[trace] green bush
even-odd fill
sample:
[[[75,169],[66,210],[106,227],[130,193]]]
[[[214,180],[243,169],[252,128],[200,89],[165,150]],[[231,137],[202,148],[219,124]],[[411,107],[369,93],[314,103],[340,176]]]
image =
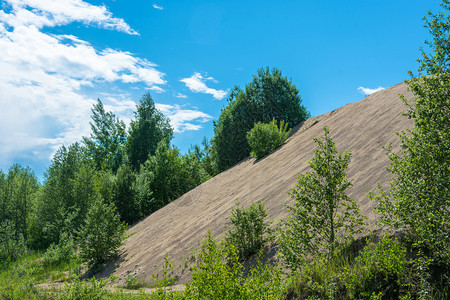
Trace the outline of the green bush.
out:
[[[120,221],[120,218],[113,204],[106,204],[102,201],[98,201],[92,205],[87,214],[86,222],[79,232],[79,237],[80,257],[86,261],[91,265],[95,264],[102,263],[117,256],[118,252],[118,249],[122,244],[125,227]]]
[[[202,246],[199,258],[199,262],[193,266],[192,279],[191,283],[186,285],[185,298],[188,299],[280,299],[284,291],[284,286],[281,271],[275,267],[263,266],[260,262],[256,268],[252,268],[248,277],[243,277],[243,264],[239,262],[239,258],[233,245],[227,244],[218,244],[210,234]],[[228,261],[224,261],[224,257],[228,257]]]
[[[269,123],[263,123],[259,122],[255,124],[253,128],[247,133],[247,141],[251,148],[251,156],[255,158],[259,159],[270,153],[274,150],[282,145],[288,136],[291,130],[288,128],[288,124],[281,120],[279,128],[277,125],[277,121],[274,119]]]
[[[43,256],[43,265],[56,265],[60,264],[64,262],[69,262],[75,255],[74,243],[73,238],[66,233],[62,233],[60,239],[59,244],[51,244],[49,248],[46,251]]]
[[[237,200],[236,207],[232,209],[231,217],[230,218],[232,226],[227,233],[227,241],[235,246],[240,259],[244,259],[253,254],[257,253],[266,242],[267,238],[268,225],[263,221],[267,216],[267,212],[263,204],[260,202],[253,204],[247,209],[242,208]]]
[[[83,281],[77,276],[72,282],[66,285],[62,292],[57,295],[56,299],[79,300],[90,299],[94,300],[99,299],[107,299],[108,291],[104,288],[106,284],[106,280],[97,280],[93,278],[89,280]]]
[[[400,296],[400,290],[404,284],[408,281],[406,277],[406,271],[408,267],[408,262],[406,259],[406,248],[400,244],[397,240],[386,236],[380,242],[375,245],[367,245],[363,250],[360,256],[356,257],[354,264],[350,270],[345,273],[345,284],[350,297],[357,299],[368,298],[374,295],[381,295],[390,299],[397,298]]]

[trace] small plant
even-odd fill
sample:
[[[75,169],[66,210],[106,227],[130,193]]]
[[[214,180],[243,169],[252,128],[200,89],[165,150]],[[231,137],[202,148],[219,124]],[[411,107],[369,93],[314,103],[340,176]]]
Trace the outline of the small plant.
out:
[[[125,288],[130,289],[139,289],[139,288],[144,286],[144,285],[139,278],[135,275],[128,274],[126,278],[125,276]]]
[[[288,124],[281,120],[279,128],[277,125],[277,121],[274,119],[269,123],[263,123],[259,122],[255,124],[253,128],[247,133],[247,141],[251,148],[251,156],[255,158],[259,159],[270,153],[274,150],[282,145],[288,136],[291,130],[288,128]]]
[[[174,270],[175,272],[173,265],[169,260],[167,254],[164,258],[163,271],[162,277],[161,278],[157,278],[157,276],[153,275],[153,277],[158,286],[162,288],[162,287],[166,287],[174,284],[176,279],[176,276],[174,276]]]
[[[260,201],[255,204],[254,203],[247,209],[241,208],[239,201],[235,202],[236,207],[232,209],[230,220],[231,220],[232,227],[228,230],[226,240],[235,246],[240,259],[244,259],[258,252],[263,247],[267,240],[268,226],[264,220],[267,216],[267,212],[264,206]]]

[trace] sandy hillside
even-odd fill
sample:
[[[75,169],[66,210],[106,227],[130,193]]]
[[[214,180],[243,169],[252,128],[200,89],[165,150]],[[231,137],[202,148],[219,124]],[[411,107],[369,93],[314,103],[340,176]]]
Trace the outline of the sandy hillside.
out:
[[[412,122],[400,114],[407,109],[397,95],[404,94],[411,98],[410,94],[406,91],[406,85],[402,83],[371,95],[358,102],[349,104],[334,111],[308,120],[293,132],[286,144],[270,155],[258,161],[249,158],[211,179],[135,225],[128,232],[134,234],[128,238],[124,247],[122,260],[109,268],[107,273],[124,274],[129,270],[136,270],[139,276],[146,281],[152,281],[152,274],[161,269],[163,258],[166,254],[176,268],[183,264],[183,260],[188,257],[192,248],[198,248],[200,242],[207,234],[209,229],[213,235],[222,236],[229,225],[229,214],[237,198],[247,208],[253,201],[262,200],[268,210],[269,220],[273,220],[287,217],[286,203],[292,201],[286,192],[295,186],[297,173],[307,171],[307,162],[313,155],[315,148],[314,137],[321,137],[323,133],[322,126],[330,127],[330,134],[340,151],[351,150],[352,158],[348,171],[349,178],[353,181],[353,186],[348,194],[359,203],[362,212],[372,224],[376,216],[372,212],[374,205],[366,196],[367,191],[374,189],[377,182],[384,184],[390,179],[385,167],[388,163],[385,152],[381,147],[393,142],[393,149],[399,149],[398,137],[393,133],[411,126]],[[181,276],[181,282],[189,279],[188,271],[184,270]]]

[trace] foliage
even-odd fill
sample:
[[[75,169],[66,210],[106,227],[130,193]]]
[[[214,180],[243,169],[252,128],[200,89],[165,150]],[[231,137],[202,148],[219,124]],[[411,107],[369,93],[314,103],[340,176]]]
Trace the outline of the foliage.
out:
[[[141,218],[142,214],[140,203],[138,198],[134,187],[136,179],[136,176],[131,167],[126,164],[122,164],[119,169],[118,169],[114,184],[113,191],[112,201],[115,205],[122,221],[126,222],[128,224],[132,224]]]
[[[247,278],[243,277],[243,266],[240,262],[236,251],[233,245],[219,245],[210,234],[202,246],[199,261],[193,268],[192,279],[191,283],[186,285],[185,295],[186,299],[279,299],[282,295],[284,290],[284,286],[280,270],[273,267],[263,266],[260,262],[257,267],[251,269],[250,274]],[[224,257],[229,257],[228,263],[224,261]]]
[[[232,226],[227,233],[227,241],[235,247],[239,258],[244,259],[257,252],[263,247],[267,240],[267,236],[268,226],[264,220],[267,216],[267,212],[263,204],[260,202],[253,204],[247,209],[242,208],[237,200],[235,208],[232,208],[231,216],[230,218]]]
[[[78,237],[80,251],[79,256],[90,264],[95,264],[102,263],[117,256],[119,247],[121,246],[125,229],[124,225],[120,221],[119,216],[113,204],[105,204],[103,201],[99,200],[91,206],[87,214],[85,223],[80,229]]]
[[[7,174],[3,174],[0,170],[0,223],[4,222],[8,222],[8,227],[12,226],[11,230],[14,232],[16,242],[21,235],[26,241],[28,233],[28,217],[31,212],[33,206],[35,195],[39,191],[40,187],[34,174],[30,168],[15,164],[10,167]]]
[[[141,200],[141,209],[143,214],[147,215],[169,203],[200,184],[208,178],[208,176],[195,156],[189,154],[181,156],[178,149],[170,147],[167,140],[163,140],[158,145],[155,155],[150,156],[141,169],[136,183],[137,193]]]
[[[62,233],[62,236],[60,237],[59,244],[52,244],[48,247],[43,256],[43,265],[57,265],[63,263],[67,263],[76,256],[74,247],[75,247],[73,238],[66,233]]]
[[[443,74],[430,77],[411,79],[408,84],[415,97],[412,105],[404,99],[410,109],[405,115],[414,120],[414,128],[399,133],[402,150],[396,153],[390,153],[389,157],[391,164],[388,171],[394,175],[388,193],[379,186],[379,195],[372,193],[371,197],[378,202],[376,210],[382,214],[381,223],[393,226],[410,228],[417,239],[417,245],[426,247],[435,255],[449,261],[450,255],[450,190],[450,75]]]
[[[94,299],[92,300],[101,299],[105,299],[109,292],[104,288],[107,282],[106,280],[97,280],[93,278],[89,280],[83,281],[77,276],[71,283],[67,284],[61,293],[59,293],[56,299],[75,300]]]
[[[168,255],[165,255],[161,279],[157,276],[153,275],[153,277],[158,287],[162,288],[170,286],[174,284],[176,280],[176,276],[174,276],[174,272],[175,270],[172,263],[168,260]]]
[[[17,232],[14,225],[12,221],[6,220],[0,223],[0,262],[3,260],[15,260],[26,251],[25,240],[22,234],[18,233]]]
[[[329,136],[329,129],[324,127],[324,139],[314,139],[318,145],[314,157],[308,162],[312,171],[298,175],[298,182],[296,187],[289,192],[294,199],[294,204],[287,207],[292,214],[285,223],[285,229],[281,234],[280,241],[281,251],[285,264],[293,270],[297,269],[310,254],[312,259],[317,260],[324,258],[331,260],[340,247],[352,239],[354,235],[362,231],[364,223],[356,202],[348,197],[345,192],[351,186],[351,182],[346,179],[346,171],[351,156],[350,152],[338,153],[335,144]]]
[[[259,159],[270,153],[274,150],[282,145],[290,133],[290,129],[288,130],[287,124],[285,124],[283,120],[280,123],[280,127],[278,128],[277,122],[274,118],[269,124],[258,122],[247,134],[247,140],[249,145],[251,149],[250,153],[252,157]]]
[[[406,258],[406,248],[400,244],[397,240],[385,236],[380,242],[375,245],[367,245],[363,250],[360,256],[356,257],[354,265],[344,273],[346,287],[349,293],[351,298],[359,299],[364,298],[369,298],[372,294],[381,295],[389,299],[398,298],[403,285],[408,278],[405,278],[408,265]]]
[[[281,71],[276,69],[262,68],[257,71],[257,75],[253,76],[252,82],[245,86],[245,91],[237,87],[232,90],[228,98],[228,105],[222,109],[221,114],[217,122],[214,123],[214,136],[212,140],[212,152],[215,162],[216,172],[220,172],[224,170],[248,156],[250,152],[250,148],[246,138],[247,132],[251,130],[256,122],[268,123],[274,119],[278,121],[284,120],[289,128],[291,128],[307,119],[309,115],[302,103],[299,92],[293,83],[285,77],[282,76]]]
[[[169,121],[156,107],[154,102],[150,94],[146,93],[142,97],[137,107],[137,111],[135,113],[135,119],[131,121],[128,139],[127,141],[126,148],[130,164],[134,170],[139,170],[141,164],[143,164],[147,160],[149,155],[154,155],[156,151],[158,143],[165,139],[169,142],[173,135],[173,130],[170,126]]]
[[[425,52],[425,50],[421,47],[422,59],[418,59],[419,64],[420,62],[419,72],[424,71],[431,75],[446,73],[450,72],[450,59],[449,55],[450,45],[450,17],[447,13],[450,9],[450,0],[442,0],[440,5],[444,8],[444,12],[440,11],[436,14],[433,14],[430,10],[428,13],[428,18],[424,16],[425,26],[429,31],[432,36],[432,40],[425,41],[425,45],[430,51],[430,53]]]
[[[427,257],[420,256],[414,260],[408,259],[406,247],[394,238],[386,236],[377,243],[367,240],[368,244],[361,250],[355,258],[346,251],[339,252],[333,259],[333,263],[312,260],[305,263],[291,278],[292,282],[289,289],[289,295],[303,299],[435,299],[445,299],[448,294],[448,288],[445,288],[445,283],[438,285],[432,285],[430,278],[430,272]],[[444,278],[441,273],[436,279]]]
[[[96,105],[91,109],[92,113],[91,117],[93,122],[90,122],[91,132],[90,138],[83,137],[83,142],[86,146],[87,150],[89,154],[95,162],[97,169],[107,169],[115,172],[119,167],[122,162],[124,154],[124,146],[126,139],[125,125],[123,121],[119,121],[112,112],[106,112],[100,99],[99,98]]]
[[[53,243],[58,243],[62,232],[66,232],[76,236],[76,231],[84,222],[85,216],[90,205],[98,196],[96,192],[95,167],[92,162],[87,159],[85,149],[76,143],[67,148],[64,146],[60,147],[53,157],[51,164],[44,176],[44,184],[41,192],[37,194],[36,201],[34,208],[30,216],[29,230],[30,234],[29,241],[30,246],[35,249],[44,249]]]

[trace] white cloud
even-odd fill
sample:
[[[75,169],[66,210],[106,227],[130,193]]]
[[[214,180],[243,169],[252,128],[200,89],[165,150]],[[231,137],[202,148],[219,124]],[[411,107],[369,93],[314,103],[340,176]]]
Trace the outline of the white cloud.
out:
[[[192,130],[198,130],[203,127],[198,123],[204,123],[209,121],[213,119],[213,117],[203,112],[196,110],[188,109],[184,109],[178,105],[172,105],[156,103],[155,105],[165,116],[169,117],[171,126],[174,128],[174,132],[180,133],[185,131]]]
[[[49,34],[41,30],[44,26],[50,27],[77,21],[131,34],[136,34],[122,19],[115,18],[104,6],[95,6],[80,0],[5,0],[12,6],[9,11],[0,10],[0,137],[0,165],[8,164],[19,155],[33,153],[36,157],[47,159],[62,144],[70,144],[89,134],[90,109],[96,101],[86,94],[85,88],[90,87],[100,91],[102,87],[116,82],[131,83],[143,83],[151,90],[164,91],[159,85],[167,83],[164,79],[165,74],[156,69],[156,65],[148,60],[137,57],[128,52],[109,49],[96,49],[90,43],[72,35],[62,34]],[[116,93],[103,99],[107,109],[113,111],[127,122],[134,107],[134,102]]]
[[[111,12],[104,6],[95,6],[81,0],[4,0],[12,6],[12,13],[8,14],[0,10],[0,20],[13,27],[26,26],[33,25],[39,28],[46,26],[52,26],[63,25],[75,22],[81,22],[87,24],[95,24],[103,28],[125,32],[129,34],[138,34],[135,30],[131,29],[129,25],[122,19],[113,17]]]
[[[161,10],[165,9],[161,6],[156,4],[153,4],[153,7],[156,9]]]
[[[180,98],[189,98],[187,96],[181,93],[177,93],[176,95],[175,93],[175,97]]]
[[[380,87],[378,87],[374,89],[367,88],[360,86],[357,90],[362,94],[366,95],[370,95],[374,93],[385,89],[386,88]]]
[[[203,77],[200,73],[196,72],[189,78],[184,78],[180,80],[181,82],[185,83],[188,88],[192,91],[196,93],[202,93],[211,94],[215,99],[220,100],[221,100],[227,96],[228,92],[229,91],[222,90],[218,90],[207,87],[205,83],[207,81],[212,81],[216,83],[218,82],[213,78],[211,77]]]

